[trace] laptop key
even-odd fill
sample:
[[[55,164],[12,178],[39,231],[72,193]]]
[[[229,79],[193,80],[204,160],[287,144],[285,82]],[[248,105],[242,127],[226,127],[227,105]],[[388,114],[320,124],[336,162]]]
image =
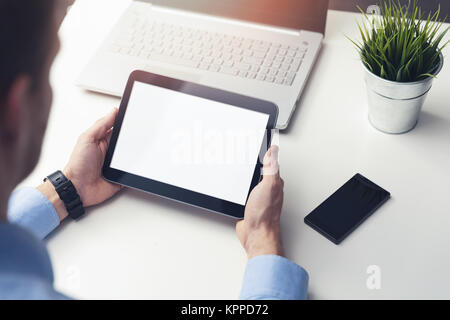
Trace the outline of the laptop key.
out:
[[[245,71],[241,70],[241,72],[240,70],[238,74],[240,77],[244,77],[244,79],[247,75],[247,71]]]
[[[248,72],[246,77],[249,79],[256,79],[257,73],[255,72]]]
[[[277,73],[277,77],[285,79],[284,78],[287,76],[287,72],[282,70],[279,70]]]
[[[224,61],[223,66],[230,67],[232,67],[234,64],[235,63],[231,60],[226,60],[228,61]]]
[[[204,70],[208,70],[210,66],[210,64],[205,62],[201,62],[203,63],[200,63],[199,68],[200,69]]]
[[[261,58],[261,59],[265,57],[266,55],[264,52],[260,51],[256,51],[253,56],[256,58]]]
[[[244,57],[243,60],[244,63],[252,64],[257,65],[262,65],[263,61],[263,59],[252,57]]]
[[[251,56],[253,55],[253,51],[249,49],[245,49],[243,53],[244,56]]]
[[[205,58],[204,56],[203,61],[207,63],[212,63],[214,59],[212,57],[208,56],[206,57]]]
[[[302,60],[294,60],[294,61],[291,65],[291,70],[297,72],[302,63]]]
[[[277,74],[278,70],[279,69],[270,69],[268,73],[267,72],[268,76],[275,76]]]
[[[277,56],[273,61],[273,63],[279,63],[281,66],[282,61],[283,63],[284,57],[278,56]]]
[[[220,70],[220,72],[225,74],[232,75],[237,75],[239,71],[238,69],[234,68],[226,67],[222,67]]]
[[[251,65],[249,64],[243,63],[239,63],[235,65],[236,68],[240,70],[247,71],[251,69]]]
[[[256,73],[260,70],[260,67],[257,65],[252,65],[250,71]]]
[[[266,53],[268,51],[270,47],[268,45],[260,44],[255,44],[257,45],[253,45],[252,48],[255,51]]]
[[[239,62],[243,61],[243,60],[242,56],[238,55],[234,55],[233,54],[232,59],[235,63],[239,63]]]
[[[277,84],[284,84],[284,82],[285,78],[283,77],[276,77],[275,82]]]
[[[273,62],[271,66],[273,67],[271,68],[275,68],[279,69],[281,65],[281,62]]]
[[[221,66],[219,65],[212,65],[209,67],[209,71],[216,72],[218,72],[220,70]]]
[[[283,62],[287,64],[291,64],[293,62],[293,58],[289,57],[285,57],[284,61]]]
[[[285,70],[286,71],[290,69],[290,64],[288,63],[282,63],[282,65],[280,67],[281,70]]]
[[[260,70],[260,74],[264,74],[265,75],[269,73],[270,69],[266,67],[262,67]]]
[[[291,57],[295,57],[297,52],[298,51],[294,50],[290,49],[289,51],[288,49],[287,56]]]
[[[285,84],[291,86],[293,83],[295,79],[295,75],[290,75],[292,76],[288,76],[285,80]]]

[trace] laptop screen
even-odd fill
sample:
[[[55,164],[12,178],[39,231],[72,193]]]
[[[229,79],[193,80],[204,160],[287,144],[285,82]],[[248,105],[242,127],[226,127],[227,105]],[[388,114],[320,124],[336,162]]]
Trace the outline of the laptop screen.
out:
[[[326,17],[329,0],[141,0],[139,1],[149,2],[155,5],[174,8],[184,10],[205,14],[225,17],[268,25],[276,26],[298,30],[302,29],[319,32],[324,34],[325,30]]]

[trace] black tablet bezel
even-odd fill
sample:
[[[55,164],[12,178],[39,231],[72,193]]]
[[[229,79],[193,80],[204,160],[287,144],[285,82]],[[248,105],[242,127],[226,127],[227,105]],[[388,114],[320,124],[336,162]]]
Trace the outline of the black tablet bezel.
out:
[[[128,187],[140,190],[166,198],[185,203],[191,205],[236,218],[240,219],[244,217],[245,206],[199,193],[115,169],[110,167],[112,159],[132,90],[135,82],[140,82],[219,102],[250,110],[268,114],[269,118],[266,137],[261,147],[260,156],[264,154],[271,144],[271,130],[275,128],[278,115],[278,107],[273,103],[201,85],[142,71],[134,71],[130,76],[122,99],[111,137],[102,171],[103,177],[108,181]],[[258,158],[247,199],[251,191],[260,182],[262,163]]]

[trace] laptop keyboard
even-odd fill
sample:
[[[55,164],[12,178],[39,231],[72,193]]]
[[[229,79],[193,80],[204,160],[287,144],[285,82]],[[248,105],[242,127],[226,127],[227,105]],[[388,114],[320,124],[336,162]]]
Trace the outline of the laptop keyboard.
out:
[[[240,77],[288,86],[292,85],[308,49],[308,43],[304,42],[295,46],[240,37],[154,21],[148,21],[137,19],[131,23],[129,28],[116,38],[111,47],[111,52],[157,62],[162,62]]]

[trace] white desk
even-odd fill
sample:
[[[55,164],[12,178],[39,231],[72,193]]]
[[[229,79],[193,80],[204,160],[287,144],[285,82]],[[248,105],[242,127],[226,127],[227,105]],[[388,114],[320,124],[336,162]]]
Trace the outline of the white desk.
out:
[[[342,33],[355,36],[357,14],[330,11],[324,48],[289,130],[280,136],[281,172],[285,180],[285,201],[282,219],[283,238],[287,254],[293,260],[307,269],[310,275],[310,299],[353,298],[450,298],[450,137],[450,66],[445,66],[428,99],[417,128],[406,135],[393,136],[380,133],[370,126],[367,119],[366,95],[361,66],[355,50]],[[48,246],[55,269],[56,289],[78,298],[143,298],[232,299],[238,296],[247,259],[235,235],[234,221],[204,211],[133,191],[126,191],[110,201],[89,211],[86,217],[76,223],[68,221],[49,237]],[[64,166],[79,134],[95,120],[119,104],[118,99],[82,91],[72,83],[129,1],[78,0],[61,29],[63,47],[52,72],[55,99],[41,160],[38,167],[24,184],[37,185],[45,175]],[[393,198],[340,245],[336,246],[304,224],[303,218],[356,172],[362,173],[391,192]],[[381,269],[381,290],[369,290],[366,286],[368,265],[378,265]]]

